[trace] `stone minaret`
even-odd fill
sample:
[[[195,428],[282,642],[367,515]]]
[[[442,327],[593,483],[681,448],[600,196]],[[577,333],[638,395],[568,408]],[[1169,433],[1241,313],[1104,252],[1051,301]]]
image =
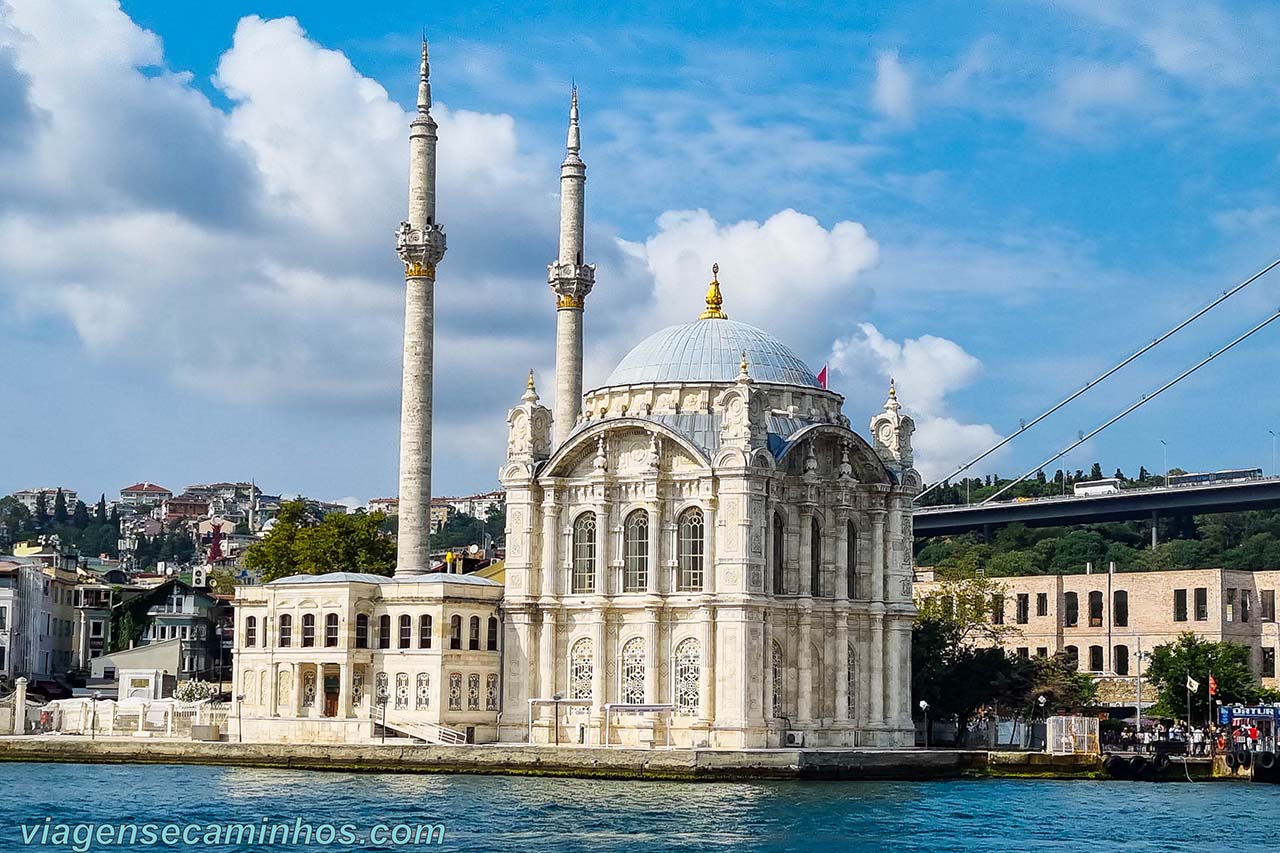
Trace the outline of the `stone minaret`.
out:
[[[586,298],[594,284],[595,265],[584,264],[584,186],[586,178],[586,166],[579,156],[580,142],[576,86],[572,93],[566,155],[561,168],[561,204],[558,260],[548,266],[548,281],[556,296],[557,314],[556,343],[556,379],[554,421],[555,444],[559,447],[573,429],[581,411],[583,359],[583,312]]]
[[[399,527],[396,578],[407,578],[427,572],[431,567],[429,554],[431,479],[434,289],[437,265],[447,249],[444,231],[436,221],[436,159],[437,125],[430,113],[431,101],[427,42],[423,38],[416,116],[410,125],[409,218],[400,224],[395,248],[405,266],[406,285],[399,471]]]

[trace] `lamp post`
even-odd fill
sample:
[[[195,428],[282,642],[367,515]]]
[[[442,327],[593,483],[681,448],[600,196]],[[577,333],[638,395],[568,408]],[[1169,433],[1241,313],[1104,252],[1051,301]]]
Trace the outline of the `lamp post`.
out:
[[[378,703],[380,708],[381,726],[381,742],[385,745],[386,730],[385,719],[386,719],[385,715],[388,697],[385,695],[380,695],[378,698]]]
[[[554,741],[556,746],[560,746],[559,710],[559,703],[563,700],[563,695],[558,692],[552,695],[554,719],[553,723],[554,733]]]
[[[1151,657],[1150,653],[1142,650],[1141,645],[1141,638],[1139,637],[1137,642],[1138,650],[1134,656],[1137,662],[1136,669],[1136,709],[1137,737],[1139,748],[1141,745],[1142,721],[1142,662]]]
[[[235,698],[236,700],[237,722],[237,726],[238,742],[243,743],[241,706],[245,698],[245,694],[237,694]]]
[[[1272,439],[1272,469],[1271,467],[1272,477],[1277,476],[1278,471],[1277,470],[1277,432],[1274,430],[1267,430]]]
[[[922,699],[918,704],[923,713],[925,721],[925,745],[926,749],[930,749],[930,730],[929,703]]]
[[[1169,468],[1167,456],[1167,442],[1163,439],[1159,439],[1160,444],[1162,445],[1163,453],[1165,487],[1168,488],[1169,484]]]
[[[91,741],[96,739],[96,706],[101,697],[101,691],[95,691],[92,695],[91,737]]]

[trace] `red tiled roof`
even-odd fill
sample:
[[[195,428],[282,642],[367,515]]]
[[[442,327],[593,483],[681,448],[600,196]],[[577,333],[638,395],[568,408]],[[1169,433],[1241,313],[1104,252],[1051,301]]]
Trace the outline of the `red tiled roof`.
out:
[[[170,490],[150,482],[141,482],[120,490],[121,493],[130,492],[160,492],[171,493]]]

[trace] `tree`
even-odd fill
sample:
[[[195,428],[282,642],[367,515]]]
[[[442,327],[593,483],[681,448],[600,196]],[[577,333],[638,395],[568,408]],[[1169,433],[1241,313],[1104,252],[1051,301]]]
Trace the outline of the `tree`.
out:
[[[108,520],[108,515],[105,497],[105,493],[102,493],[95,509],[94,521],[99,524],[106,524]]]
[[[1096,480],[1103,479],[1103,472],[1100,463],[1094,462],[1091,467],[1089,477],[1090,480]]]
[[[385,517],[381,512],[352,514],[332,513],[319,520],[308,516],[304,500],[284,503],[271,531],[260,541],[248,547],[242,562],[248,568],[260,571],[265,582],[297,574],[319,574],[338,571],[361,572],[389,576],[393,574],[396,560],[396,544],[381,528]]]
[[[54,499],[53,518],[55,525],[62,526],[68,523],[68,513],[65,496],[60,488],[58,488]]]
[[[37,529],[43,529],[48,521],[48,513],[47,500],[44,492],[40,490],[37,494],[35,505],[34,520]]]
[[[1250,667],[1250,650],[1247,646],[1227,641],[1211,641],[1190,633],[1184,633],[1175,641],[1154,648],[1145,676],[1158,689],[1158,700],[1154,708],[1155,713],[1175,717],[1185,716],[1187,709],[1187,676],[1199,683],[1199,689],[1191,693],[1191,720],[1209,720],[1210,700],[1208,693],[1208,682],[1211,674],[1217,683],[1217,698],[1225,704],[1256,702],[1260,697],[1260,685]]]
[[[32,528],[32,515],[26,506],[13,496],[0,497],[0,527],[7,528],[10,541],[16,541],[22,533],[31,532]]]
[[[74,510],[71,521],[72,526],[82,530],[90,525],[90,518],[88,510],[85,504],[81,501],[77,500],[75,504]]]

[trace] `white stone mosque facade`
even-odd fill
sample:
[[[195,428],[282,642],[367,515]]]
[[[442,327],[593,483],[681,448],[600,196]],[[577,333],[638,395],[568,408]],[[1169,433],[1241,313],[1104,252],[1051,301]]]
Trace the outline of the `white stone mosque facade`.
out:
[[[457,740],[728,748],[909,746],[913,741],[910,699],[912,501],[922,482],[912,466],[912,419],[902,412],[894,390],[870,423],[870,442],[852,429],[841,403],[787,345],[758,328],[730,319],[715,268],[701,316],[651,334],[624,357],[602,386],[583,392],[583,323],[596,273],[584,254],[584,186],[577,95],[573,94],[566,156],[562,164],[559,254],[547,270],[557,318],[555,412],[541,404],[531,372],[523,399],[509,412],[507,456],[499,475],[507,494],[505,583],[429,570],[433,293],[446,242],[435,209],[435,144],[425,43],[416,117],[411,125],[410,216],[398,233],[397,248],[406,270],[406,320],[401,433],[399,550],[395,577],[360,574],[301,575],[238,590],[235,676],[245,740],[355,742],[371,740],[381,728],[437,743]]]

